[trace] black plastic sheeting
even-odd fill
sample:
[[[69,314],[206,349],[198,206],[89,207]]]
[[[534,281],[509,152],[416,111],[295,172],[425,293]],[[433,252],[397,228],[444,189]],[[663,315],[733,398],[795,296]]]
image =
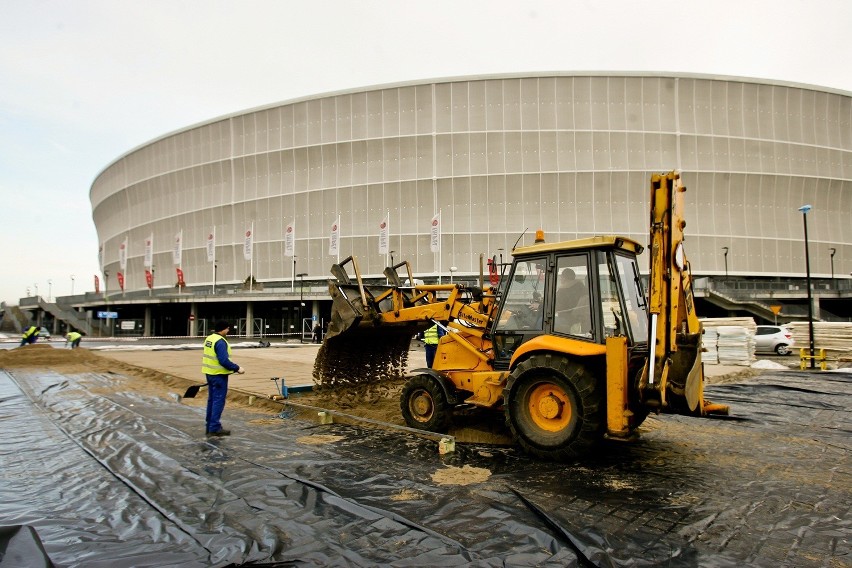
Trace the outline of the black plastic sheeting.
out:
[[[700,419],[670,416],[648,418],[638,444],[606,444],[597,455],[576,464],[537,463],[514,449],[460,444],[457,453],[439,456],[435,442],[388,431],[341,425],[318,426],[297,417],[275,419],[229,407],[223,417],[233,436],[209,440],[204,437],[204,409],[174,403],[166,395],[152,396],[125,390],[133,379],[107,374],[62,375],[49,372],[0,372],[0,514],[1,567],[25,551],[32,565],[87,566],[710,566],[834,566],[851,564],[850,398],[852,374],[776,372],[735,384],[707,387],[707,398],[731,405],[736,418]],[[486,481],[468,485],[441,485],[431,475],[450,466],[484,468],[492,473]],[[300,437],[319,434],[339,436],[336,442],[321,445],[299,442]],[[34,538],[3,538],[32,528]],[[46,554],[39,557],[39,537]]]

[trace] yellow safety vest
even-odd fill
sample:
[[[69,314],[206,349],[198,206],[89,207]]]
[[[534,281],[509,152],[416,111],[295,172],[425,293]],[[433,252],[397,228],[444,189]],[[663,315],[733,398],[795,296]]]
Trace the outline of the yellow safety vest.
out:
[[[438,330],[438,325],[434,325],[426,330],[424,334],[424,343],[432,345],[437,345],[439,341]]]
[[[219,363],[215,350],[215,344],[220,340],[226,342],[229,360],[231,356],[231,350],[230,345],[225,338],[215,333],[210,335],[205,339],[203,351],[202,373],[210,375],[226,375],[231,374],[234,372],[227,369]]]
[[[39,333],[35,326],[30,326],[25,332],[24,331],[23,338],[29,338],[31,335]]]
[[[80,333],[76,332],[70,332],[66,335],[66,339],[69,341],[74,341],[77,339],[81,338],[82,336]]]

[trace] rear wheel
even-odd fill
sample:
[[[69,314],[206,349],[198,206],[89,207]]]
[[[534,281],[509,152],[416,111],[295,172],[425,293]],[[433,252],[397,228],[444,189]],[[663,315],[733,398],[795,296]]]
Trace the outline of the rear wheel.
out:
[[[510,375],[504,392],[506,421],[515,438],[525,451],[540,458],[559,460],[575,457],[587,452],[602,437],[603,409],[602,393],[595,378],[586,367],[561,356],[549,355],[536,355],[521,363]]]
[[[400,403],[402,415],[409,427],[436,432],[446,432],[450,422],[451,407],[447,401],[446,395],[443,389],[434,378],[427,375],[417,375],[407,381],[402,391]]]
[[[791,353],[791,351],[790,347],[786,344],[778,344],[775,348],[776,355],[777,354],[783,356],[787,355]]]

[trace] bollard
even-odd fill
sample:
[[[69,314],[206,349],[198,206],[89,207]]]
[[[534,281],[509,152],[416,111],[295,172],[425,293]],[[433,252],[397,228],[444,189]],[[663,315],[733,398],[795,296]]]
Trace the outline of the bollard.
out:
[[[455,440],[451,438],[442,438],[439,442],[438,446],[439,454],[443,455],[455,451]]]

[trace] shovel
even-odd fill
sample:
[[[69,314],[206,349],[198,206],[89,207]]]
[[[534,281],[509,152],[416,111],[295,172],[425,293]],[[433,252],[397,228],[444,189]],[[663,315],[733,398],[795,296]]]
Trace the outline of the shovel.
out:
[[[182,398],[195,398],[200,390],[200,389],[209,386],[206,383],[202,385],[193,385],[188,388]]]

